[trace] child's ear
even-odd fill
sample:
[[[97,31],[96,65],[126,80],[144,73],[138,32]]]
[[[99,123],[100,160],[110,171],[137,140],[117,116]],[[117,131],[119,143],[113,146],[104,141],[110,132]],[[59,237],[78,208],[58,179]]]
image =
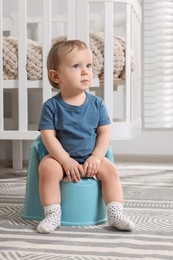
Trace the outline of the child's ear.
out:
[[[50,79],[55,83],[58,84],[60,84],[60,80],[58,76],[58,72],[54,70],[50,69],[52,70],[49,70],[48,74]]]

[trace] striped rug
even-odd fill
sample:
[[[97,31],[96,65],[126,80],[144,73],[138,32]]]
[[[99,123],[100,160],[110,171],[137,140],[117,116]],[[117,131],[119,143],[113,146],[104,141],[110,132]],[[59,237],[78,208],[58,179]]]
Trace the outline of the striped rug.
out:
[[[37,221],[24,221],[21,217],[21,212],[23,207],[26,178],[26,171],[19,172],[15,172],[9,169],[4,170],[0,169],[0,260],[14,260],[18,259],[27,260],[61,260],[126,260],[145,259],[149,260],[160,259],[164,260],[169,259],[173,259],[173,170],[159,169],[136,169],[121,168],[119,169],[124,192],[125,202],[125,211],[136,224],[136,229],[132,232],[121,232],[117,230],[111,230],[107,224],[97,226],[83,227],[60,227],[56,232],[47,235],[37,234],[36,229]]]

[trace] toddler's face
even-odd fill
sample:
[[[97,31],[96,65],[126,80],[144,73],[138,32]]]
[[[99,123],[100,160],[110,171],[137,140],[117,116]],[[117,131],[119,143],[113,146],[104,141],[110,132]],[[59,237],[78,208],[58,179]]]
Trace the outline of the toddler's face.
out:
[[[68,91],[83,91],[88,89],[91,84],[93,79],[92,64],[92,55],[90,50],[88,49],[84,49],[80,50],[76,48],[65,56],[62,60],[59,67],[58,73],[59,83],[61,90]]]

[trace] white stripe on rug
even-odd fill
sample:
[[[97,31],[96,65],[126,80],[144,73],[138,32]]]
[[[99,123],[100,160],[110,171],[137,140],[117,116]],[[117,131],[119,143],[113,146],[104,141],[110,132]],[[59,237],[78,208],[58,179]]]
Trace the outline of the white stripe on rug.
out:
[[[124,253],[125,247],[110,247],[112,248],[106,247],[93,247],[85,245],[85,246],[80,247],[77,245],[70,245],[54,244],[56,245],[48,244],[50,245],[44,244],[33,244],[21,241],[20,242],[16,241],[2,241],[0,247],[7,248],[15,248],[20,249],[18,248],[26,249],[30,249],[45,250],[53,250],[58,251],[69,252],[70,250],[71,253],[75,252],[79,255],[79,252],[83,252],[83,254],[87,253],[87,255],[93,255],[93,253],[101,254],[104,253],[112,254],[115,253]],[[136,248],[132,247],[132,248],[126,246],[126,254],[131,255],[129,254],[135,255],[139,254],[141,257],[141,254],[145,255],[145,256],[154,254],[153,253],[153,247],[152,249],[142,248]],[[168,248],[164,250],[164,251],[157,248],[154,253],[160,256],[167,256],[172,257],[172,250]]]

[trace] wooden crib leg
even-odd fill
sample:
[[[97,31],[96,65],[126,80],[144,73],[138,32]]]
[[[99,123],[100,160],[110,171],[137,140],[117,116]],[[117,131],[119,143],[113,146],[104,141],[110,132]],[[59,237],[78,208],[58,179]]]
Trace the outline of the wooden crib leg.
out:
[[[22,160],[23,160],[22,151],[22,140],[13,140],[12,143],[12,154],[13,166],[12,164],[13,169],[18,169],[16,170],[22,169],[23,165]]]

